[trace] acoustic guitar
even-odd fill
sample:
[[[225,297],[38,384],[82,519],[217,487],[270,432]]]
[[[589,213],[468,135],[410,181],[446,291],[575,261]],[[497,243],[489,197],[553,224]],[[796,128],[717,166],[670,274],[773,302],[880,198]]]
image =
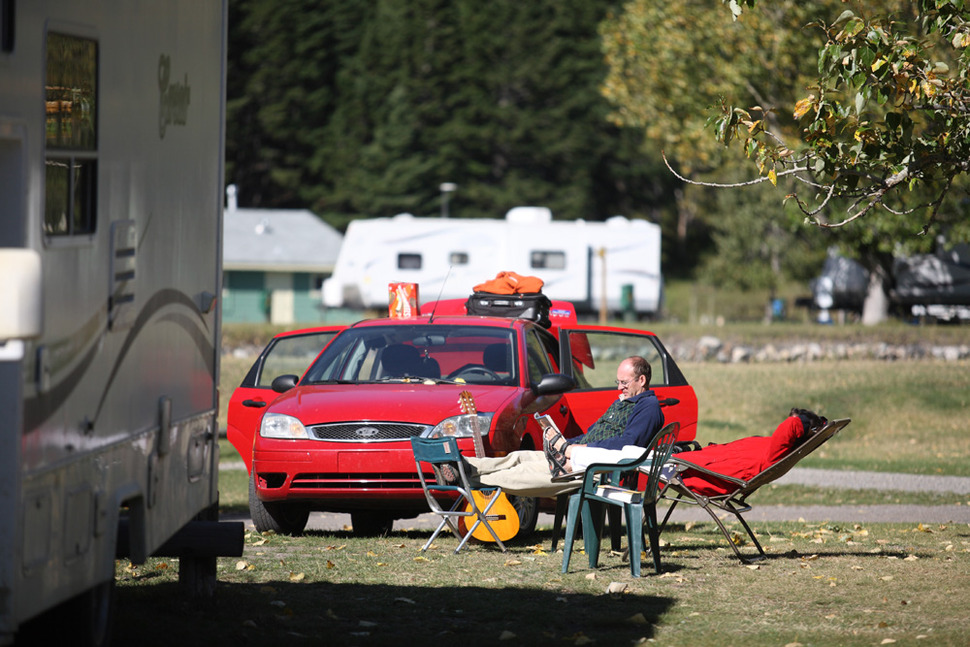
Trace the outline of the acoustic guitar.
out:
[[[492,500],[496,498],[486,517],[490,525],[500,540],[504,542],[512,538],[518,533],[520,526],[520,520],[517,512],[513,505],[504,492],[493,491],[487,494],[481,491],[474,490],[470,493],[479,510],[484,510]],[[472,395],[469,391],[462,391],[459,396],[459,403],[463,414],[470,415],[476,456],[484,458],[485,454],[476,407]],[[492,542],[496,540],[484,525],[479,525],[472,534],[472,537],[481,541]],[[459,529],[464,533],[469,532],[465,521],[473,517],[461,517],[459,521]],[[465,512],[472,512],[473,507],[469,503]]]

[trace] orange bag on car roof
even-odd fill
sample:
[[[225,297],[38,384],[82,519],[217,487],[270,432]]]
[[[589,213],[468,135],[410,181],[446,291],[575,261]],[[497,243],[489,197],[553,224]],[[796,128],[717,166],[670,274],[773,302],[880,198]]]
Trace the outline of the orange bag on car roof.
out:
[[[508,271],[498,272],[495,278],[477,285],[473,287],[474,292],[482,292],[496,294],[519,294],[536,293],[540,292],[544,284],[542,280],[533,276],[523,276],[513,272]]]

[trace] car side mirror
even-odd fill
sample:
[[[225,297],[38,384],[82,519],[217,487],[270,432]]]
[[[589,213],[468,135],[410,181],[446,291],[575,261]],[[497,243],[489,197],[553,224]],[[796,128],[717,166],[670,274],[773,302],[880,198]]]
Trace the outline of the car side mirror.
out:
[[[575,382],[572,377],[558,373],[553,374],[547,374],[543,375],[539,382],[532,385],[532,389],[536,395],[540,396],[547,395],[557,395],[572,390],[575,386]]]
[[[271,388],[278,393],[283,393],[295,387],[299,379],[298,375],[286,374],[274,378],[271,384]]]

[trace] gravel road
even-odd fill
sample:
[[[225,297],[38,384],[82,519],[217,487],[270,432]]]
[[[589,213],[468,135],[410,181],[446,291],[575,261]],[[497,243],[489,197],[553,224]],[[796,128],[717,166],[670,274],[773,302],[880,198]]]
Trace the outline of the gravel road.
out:
[[[920,492],[945,492],[968,495],[968,499],[960,504],[932,506],[918,505],[865,505],[861,506],[811,505],[789,506],[757,506],[757,495],[752,496],[752,510],[744,514],[748,522],[771,521],[842,522],[970,523],[970,477],[926,476],[879,472],[855,472],[806,468],[795,468],[776,482],[780,484],[796,484],[849,489],[866,489]],[[350,529],[350,516],[345,514],[325,513],[313,513],[307,526],[309,530],[332,531]],[[395,530],[434,528],[439,518],[429,513],[413,519],[397,520],[394,525]],[[680,505],[671,518],[671,522],[700,521],[709,520],[707,513],[694,506]],[[552,527],[553,515],[541,513],[538,526]],[[250,526],[250,519],[242,519]]]

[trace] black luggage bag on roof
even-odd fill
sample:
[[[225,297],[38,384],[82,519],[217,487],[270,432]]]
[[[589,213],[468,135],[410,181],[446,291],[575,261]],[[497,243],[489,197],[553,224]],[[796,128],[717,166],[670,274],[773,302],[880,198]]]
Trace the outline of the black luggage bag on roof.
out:
[[[521,318],[531,320],[547,328],[551,325],[549,314],[551,302],[543,293],[500,294],[481,292],[474,292],[466,302],[466,310],[469,315],[493,316],[513,318]]]

